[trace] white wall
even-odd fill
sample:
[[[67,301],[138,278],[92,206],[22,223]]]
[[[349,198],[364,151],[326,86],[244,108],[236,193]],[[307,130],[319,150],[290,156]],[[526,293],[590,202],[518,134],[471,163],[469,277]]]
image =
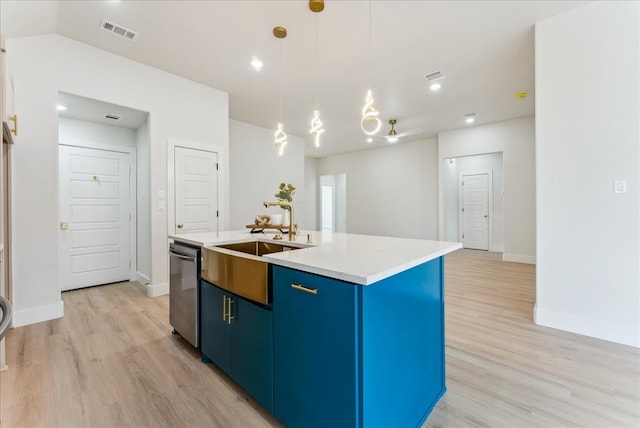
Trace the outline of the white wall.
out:
[[[96,147],[93,143],[115,145],[136,148],[137,140],[136,131],[131,129],[103,124],[82,120],[60,116],[58,120],[59,126],[59,138],[62,145],[67,141],[73,140],[78,142],[82,142],[85,147]]]
[[[536,24],[536,145],[537,163],[538,247],[536,323],[638,347],[640,343],[640,117],[640,37],[639,2],[595,2]],[[628,193],[614,194],[615,180],[626,180]]]
[[[440,165],[448,158],[499,152],[503,153],[504,187],[504,247],[503,260],[528,263],[535,263],[536,248],[535,215],[535,125],[534,116],[527,117],[439,133],[438,141],[439,159]],[[444,168],[440,170],[440,234],[445,237],[444,206],[444,189],[445,175]]]
[[[385,146],[381,148],[322,158],[318,163],[318,175],[346,173],[347,229],[349,233],[429,239],[438,239],[438,178],[437,143],[435,139]]]
[[[230,229],[234,230],[245,229],[246,225],[253,223],[256,214],[282,213],[282,209],[276,207],[264,208],[262,201],[276,200],[275,195],[278,191],[279,184],[283,182],[292,184],[296,189],[293,199],[295,221],[301,229],[310,229],[305,223],[307,208],[305,198],[305,167],[304,142],[301,138],[289,135],[283,155],[279,156],[273,144],[274,130],[261,127],[235,120],[229,120],[229,154],[231,169],[230,173],[231,211]],[[311,209],[315,208],[313,203]]]
[[[159,190],[166,192],[167,181],[166,142],[170,136],[228,146],[228,94],[56,35],[7,39],[8,62],[12,72],[15,89],[15,110],[20,115],[21,131],[13,151],[13,174],[14,298],[15,310],[14,325],[22,325],[62,316],[63,311],[58,276],[58,218],[54,213],[58,213],[58,115],[55,106],[59,90],[65,92],[149,112],[150,166],[150,195],[157,195]],[[150,216],[151,240],[151,284],[162,288],[168,282],[167,229],[167,212],[153,209]],[[222,159],[222,171],[228,171],[228,159]],[[228,206],[228,193],[222,198]]]
[[[459,204],[459,176],[466,173],[488,170],[492,172],[492,205],[490,214],[491,232],[489,250],[500,252],[504,250],[503,234],[504,226],[504,200],[503,196],[504,184],[504,177],[502,157],[502,153],[492,153],[483,155],[467,156],[453,159],[453,163],[448,160],[441,161],[443,184],[443,219],[445,226],[445,233],[442,239],[449,241],[460,241],[459,220],[460,209]]]
[[[305,157],[305,167],[304,171],[305,179],[305,203],[304,218],[301,224],[303,224],[305,229],[310,230],[320,230],[319,221],[318,208],[319,194],[320,190],[319,189],[317,167],[318,169],[318,160],[311,157]]]

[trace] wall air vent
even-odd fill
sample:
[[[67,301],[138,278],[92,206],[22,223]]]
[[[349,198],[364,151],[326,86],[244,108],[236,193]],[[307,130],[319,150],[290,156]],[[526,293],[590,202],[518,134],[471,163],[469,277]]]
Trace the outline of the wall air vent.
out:
[[[446,78],[445,77],[445,75],[440,71],[434,71],[436,72],[432,72],[425,75],[425,78],[429,81],[434,81],[442,79]]]
[[[113,120],[120,120],[120,116],[110,115],[112,114],[108,114],[104,116],[106,117],[105,118]]]
[[[101,23],[101,28],[106,31],[120,36],[129,40],[133,40],[140,34],[105,19],[103,19]]]

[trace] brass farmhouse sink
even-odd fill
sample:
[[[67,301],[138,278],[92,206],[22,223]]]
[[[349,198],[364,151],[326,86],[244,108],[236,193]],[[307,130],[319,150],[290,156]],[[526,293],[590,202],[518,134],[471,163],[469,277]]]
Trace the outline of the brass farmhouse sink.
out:
[[[266,305],[272,301],[272,292],[269,282],[268,263],[261,258],[262,255],[278,252],[294,250],[299,248],[270,242],[254,241],[215,246],[203,248],[202,278],[219,287],[235,294]]]

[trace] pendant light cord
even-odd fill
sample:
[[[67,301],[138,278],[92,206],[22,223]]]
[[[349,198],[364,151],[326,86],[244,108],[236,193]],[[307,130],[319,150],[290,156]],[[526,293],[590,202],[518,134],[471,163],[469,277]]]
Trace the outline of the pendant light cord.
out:
[[[319,108],[318,97],[318,89],[319,83],[318,85],[319,77],[319,66],[318,43],[318,15],[316,12],[315,17],[315,37],[316,71],[316,110],[320,109]]]
[[[279,84],[280,88],[279,93],[279,122],[282,123],[282,86],[283,88],[282,79],[283,81],[282,76],[283,72],[282,67],[282,39],[280,39],[279,42],[279,59],[280,65],[279,63],[280,73]]]

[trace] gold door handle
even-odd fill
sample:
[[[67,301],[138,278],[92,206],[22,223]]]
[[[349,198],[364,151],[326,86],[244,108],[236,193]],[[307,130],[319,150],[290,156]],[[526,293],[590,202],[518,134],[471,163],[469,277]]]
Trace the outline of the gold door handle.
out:
[[[486,218],[489,216],[486,214],[482,216],[485,218]]]
[[[291,288],[301,291],[311,294],[317,295],[318,294],[318,290],[305,287],[305,286],[297,284],[291,284]]]
[[[184,225],[182,224],[177,224],[177,227],[180,229],[184,227]]]

